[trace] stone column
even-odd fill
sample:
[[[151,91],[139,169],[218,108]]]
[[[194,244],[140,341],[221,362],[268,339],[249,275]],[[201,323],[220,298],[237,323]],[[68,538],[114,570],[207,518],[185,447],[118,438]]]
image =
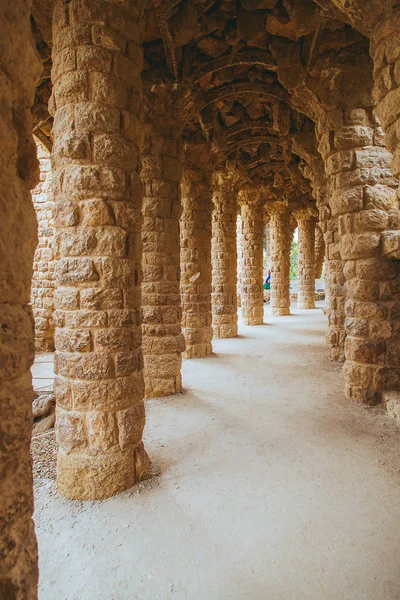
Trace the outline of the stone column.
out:
[[[58,240],[57,288],[55,293],[56,321],[55,391],[57,403],[56,431],[59,445],[57,479],[60,492],[67,497],[79,499],[102,499],[125,489],[147,476],[149,461],[142,443],[144,421],[140,287],[141,277],[141,187],[138,170],[140,74],[142,53],[140,36],[141,26],[135,1],[122,5],[101,0],[83,5],[73,0],[69,3],[57,1],[53,21],[53,86],[52,105],[54,114],[53,181],[56,204],[55,222]]]
[[[317,159],[304,169],[304,175],[310,179],[319,214],[319,223],[323,233],[326,252],[325,286],[326,290],[325,313],[328,318],[328,329],[326,335],[327,342],[330,349],[330,359],[333,361],[344,362],[345,333],[344,322],[345,291],[346,285],[343,269],[343,262],[340,255],[340,238],[338,228],[338,218],[333,216],[329,203],[330,194],[328,193],[325,167],[321,159]]]
[[[346,331],[345,356],[346,393],[348,397],[369,404],[380,403],[382,392],[400,384],[399,355],[399,339],[396,333],[398,327],[397,314],[393,309],[399,283],[399,265],[381,257],[382,231],[391,228],[391,219],[399,223],[395,189],[398,183],[391,175],[389,168],[390,155],[381,145],[382,133],[370,109],[359,109],[341,111],[342,126],[321,136],[319,147],[325,161],[332,217],[337,219],[340,237],[339,247],[340,257],[344,263],[343,273],[346,279],[345,327]],[[393,216],[389,210],[396,207]]]
[[[38,221],[38,244],[36,248],[34,259],[34,270],[32,282],[31,300],[35,322],[35,347],[38,352],[54,352],[54,326],[53,322],[54,302],[54,271],[55,267],[54,250],[54,203],[51,180],[52,174],[50,153],[40,141],[36,141],[37,150],[40,168],[40,181],[32,192],[32,198]]]
[[[322,275],[325,258],[325,244],[323,234],[321,229],[319,225],[316,225],[315,230],[315,251],[314,249],[315,257],[315,280],[321,279]]]
[[[305,212],[296,214],[298,229],[298,299],[297,306],[301,309],[310,309],[315,308],[315,218]]]
[[[181,392],[182,388],[181,375],[181,354],[185,347],[181,329],[180,267],[179,219],[181,213],[180,194],[181,166],[178,156],[178,133],[166,118],[164,123],[152,123],[146,129],[144,145],[142,152],[142,165],[141,176],[144,188],[142,237],[143,245],[143,272],[142,295],[143,319],[143,348],[146,397],[155,397],[166,396]],[[165,90],[167,103],[169,90]]]
[[[237,250],[237,307],[242,307],[241,300],[243,293],[243,242],[242,225],[242,221],[240,211],[240,207],[241,206],[237,205],[236,228],[236,238],[237,242],[236,246]]]
[[[247,194],[246,194],[241,207],[242,231],[242,278],[243,284],[241,301],[243,321],[247,325],[258,325],[263,323],[263,228],[264,224],[262,203],[259,201],[251,201]]]
[[[212,312],[213,330],[215,338],[227,338],[236,337],[238,333],[237,314],[237,248],[236,244],[237,224],[237,194],[235,183],[229,178],[229,174],[219,172],[214,174],[213,185],[213,198],[214,208],[212,224],[212,286],[213,290],[212,297]]]
[[[275,206],[271,213],[270,225],[271,235],[271,303],[272,314],[276,316],[290,315],[290,248],[292,240],[290,225],[290,213],[286,207]]]
[[[39,172],[32,132],[31,107],[42,66],[39,62],[32,37],[30,20],[31,2],[27,0],[0,3],[0,85],[2,97],[0,115],[0,149],[2,160],[0,186],[0,373],[0,598],[32,600],[38,597],[36,591],[38,576],[36,539],[32,520],[33,506],[32,471],[30,449],[32,422],[32,383],[30,370],[34,357],[34,333],[32,309],[29,305],[34,253],[37,242],[37,223],[30,193],[39,180]]]
[[[205,143],[187,142],[184,147],[184,168],[181,188],[182,198],[181,238],[181,280],[182,324],[186,345],[185,358],[199,358],[204,357],[212,353],[212,325],[211,302],[212,279],[211,268],[212,177],[209,150]]]
[[[267,277],[268,273],[271,269],[271,232],[269,216],[265,226],[266,246],[266,252],[265,256],[263,270],[264,268],[264,278],[263,276],[264,282]]]

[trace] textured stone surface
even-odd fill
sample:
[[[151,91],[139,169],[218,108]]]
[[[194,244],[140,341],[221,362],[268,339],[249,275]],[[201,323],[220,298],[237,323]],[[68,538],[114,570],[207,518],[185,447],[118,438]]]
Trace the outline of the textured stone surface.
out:
[[[141,264],[141,189],[138,170],[138,148],[140,133],[136,123],[140,104],[131,100],[140,93],[139,64],[129,57],[134,47],[140,57],[140,37],[139,14],[129,2],[129,11],[111,2],[85,3],[84,10],[78,1],[58,3],[55,11],[53,33],[53,89],[52,104],[54,111],[53,188],[56,201],[55,216],[58,258],[55,299],[56,315],[55,393],[57,402],[56,432],[59,445],[57,479],[60,492],[69,498],[90,499],[105,498],[131,486],[146,476],[149,461],[140,440],[144,424],[140,302]],[[120,47],[110,47],[107,37],[96,38],[98,27],[104,27],[121,42]]]
[[[182,199],[182,214],[180,223],[181,233],[181,281],[182,325],[186,345],[185,358],[200,358],[209,355],[212,351],[212,329],[211,296],[212,286],[211,261],[212,193],[212,163],[206,143],[185,142],[184,151],[184,168],[181,187]]]
[[[37,598],[36,588],[38,576],[36,541],[32,519],[33,505],[30,441],[33,420],[32,413],[33,394],[30,370],[34,356],[34,333],[32,309],[29,305],[34,251],[37,241],[37,223],[30,193],[40,179],[35,146],[32,135],[32,120],[30,110],[41,68],[31,36],[30,18],[31,2],[22,0],[18,2],[3,2],[0,6],[0,85],[2,97],[0,115],[0,149],[2,160],[0,179],[0,271],[0,522],[0,598],[15,600],[33,600]]]
[[[311,309],[315,307],[315,219],[312,215],[295,213],[298,227],[298,308]]]
[[[316,225],[315,230],[315,251],[314,249],[315,257],[315,280],[319,280],[322,276],[325,259],[325,244],[323,234],[321,229],[319,225]]]
[[[159,122],[148,123],[142,150],[142,162],[141,177],[144,189],[142,243],[143,241],[143,272],[142,295],[143,317],[143,348],[146,397],[166,396],[181,392],[181,354],[185,347],[181,329],[180,270],[179,220],[181,212],[180,193],[180,186],[182,168],[178,156],[178,136],[167,119],[164,124]]]
[[[241,255],[241,273],[242,281],[241,298],[242,314],[244,321],[247,325],[258,325],[263,323],[263,238],[264,218],[261,200],[257,198],[251,202],[249,196],[250,192],[241,195],[242,250]]]
[[[271,306],[272,314],[278,316],[290,315],[290,293],[289,289],[290,283],[289,279],[290,263],[290,250],[293,234],[290,225],[290,213],[284,205],[277,204],[271,211],[270,223],[271,249]]]
[[[38,222],[38,244],[35,252],[31,299],[35,324],[35,347],[38,352],[49,352],[54,351],[54,326],[53,322],[54,298],[55,241],[54,236],[54,203],[51,178],[52,174],[50,153],[41,141],[36,141],[40,172],[40,180],[37,186],[32,191],[32,198]]]
[[[224,172],[216,172],[213,179],[213,201],[214,207],[212,223],[212,319],[214,338],[225,338],[236,337],[238,332],[237,317],[237,300],[238,296],[237,287],[237,208],[237,192],[235,182]]]
[[[346,340],[345,345],[345,358],[346,392],[349,398],[369,404],[375,404],[381,401],[383,392],[397,385],[399,380],[397,325],[390,317],[393,296],[389,290],[396,288],[398,280],[398,264],[381,257],[381,233],[388,226],[390,218],[390,208],[395,208],[394,188],[396,184],[389,169],[390,155],[381,145],[372,141],[381,139],[380,128],[369,111],[359,108],[355,116],[354,111],[346,111],[343,115],[343,128],[322,136],[320,145],[326,167],[328,186],[330,190],[330,209],[336,219],[338,230],[338,251],[343,264],[343,273],[346,280],[345,321]],[[371,177],[370,169],[379,169],[379,183]],[[346,139],[346,152],[342,150],[342,139]],[[382,206],[382,195],[388,200],[386,206]],[[359,134],[362,125],[364,135]]]

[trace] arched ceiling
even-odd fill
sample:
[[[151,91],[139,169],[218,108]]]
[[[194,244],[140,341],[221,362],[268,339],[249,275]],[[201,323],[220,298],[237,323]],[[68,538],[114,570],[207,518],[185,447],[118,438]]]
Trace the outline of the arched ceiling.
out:
[[[364,95],[370,93],[372,72],[368,51],[369,43],[367,38],[373,25],[396,5],[396,0],[370,0],[366,9],[364,0],[153,0],[149,4],[143,41],[144,51],[143,83],[149,86],[162,84],[167,91],[169,85],[182,89],[182,114],[187,114],[183,135],[186,140],[198,135],[208,141],[217,164],[240,169],[251,184],[267,187],[273,197],[302,197],[310,192],[309,181],[303,177],[304,165],[318,156],[314,124],[323,121],[346,97],[350,103],[355,88],[365,87]],[[42,81],[37,91],[33,113],[36,136],[51,145],[51,122],[47,110],[50,89],[52,0],[34,0],[32,23],[37,44],[44,66]]]

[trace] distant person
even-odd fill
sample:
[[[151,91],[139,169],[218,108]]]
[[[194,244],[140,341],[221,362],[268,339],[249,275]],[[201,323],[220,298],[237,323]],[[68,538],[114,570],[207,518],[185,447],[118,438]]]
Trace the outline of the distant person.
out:
[[[267,304],[270,300],[270,286],[271,276],[271,272],[269,269],[268,272],[267,277],[263,285],[264,290],[266,291],[264,294],[264,302],[267,302]]]

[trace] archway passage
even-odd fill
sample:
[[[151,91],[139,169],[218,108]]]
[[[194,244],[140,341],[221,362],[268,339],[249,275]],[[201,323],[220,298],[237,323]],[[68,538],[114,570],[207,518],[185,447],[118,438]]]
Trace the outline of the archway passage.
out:
[[[0,309],[1,445],[0,496],[2,545],[6,548],[0,574],[0,591],[19,597],[36,597],[37,564],[32,519],[32,493],[29,451],[33,395],[29,372],[34,356],[34,316],[37,345],[50,346],[54,326],[58,490],[67,498],[99,500],[120,493],[150,476],[150,461],[144,446],[145,395],[184,399],[181,358],[214,360],[213,337],[242,340],[238,334],[235,296],[239,293],[243,319],[252,329],[273,333],[265,321],[263,295],[263,229],[268,222],[270,237],[271,315],[293,323],[290,287],[290,240],[297,222],[299,236],[298,303],[314,316],[315,277],[325,254],[327,337],[332,362],[344,363],[342,389],[348,400],[389,409],[389,414],[400,414],[400,215],[398,189],[399,163],[399,47],[400,13],[397,1],[325,0],[123,0],[23,0],[0,5],[1,157]],[[39,183],[39,173],[33,135],[52,153],[54,211],[54,314],[49,316],[51,300],[37,284],[39,272],[44,289],[53,259],[42,244],[42,211],[38,209],[39,230],[30,191]],[[260,368],[267,372],[273,360],[266,351]],[[39,268],[32,279],[35,247]],[[235,215],[240,212],[240,229],[235,231]],[[330,372],[321,370],[321,386]],[[239,256],[239,278],[234,278]],[[289,395],[294,408],[297,396]]]

